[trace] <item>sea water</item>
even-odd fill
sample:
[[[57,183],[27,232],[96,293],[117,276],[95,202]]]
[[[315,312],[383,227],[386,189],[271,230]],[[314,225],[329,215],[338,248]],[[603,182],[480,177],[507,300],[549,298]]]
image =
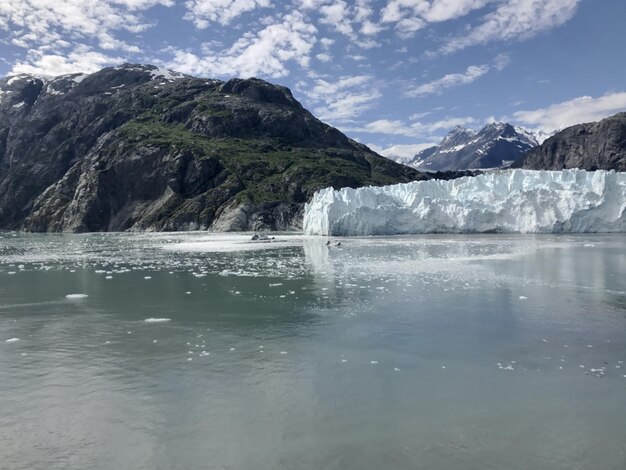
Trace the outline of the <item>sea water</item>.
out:
[[[248,235],[150,234],[33,235],[0,233],[0,469],[445,469],[625,469],[626,461],[626,235],[531,236],[424,236],[329,239],[277,233],[272,242],[252,243]]]

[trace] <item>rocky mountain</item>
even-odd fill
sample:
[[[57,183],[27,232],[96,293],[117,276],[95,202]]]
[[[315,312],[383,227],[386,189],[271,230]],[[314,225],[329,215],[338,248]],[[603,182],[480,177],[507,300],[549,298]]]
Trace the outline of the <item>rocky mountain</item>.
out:
[[[532,150],[521,160],[514,165],[517,167],[532,169],[559,170],[567,168],[577,168],[589,170],[603,169],[607,170],[626,171],[626,112],[622,112],[611,117],[595,122],[576,125],[565,129],[550,137],[540,146]]]
[[[380,156],[315,118],[293,97],[289,89],[254,78],[223,81],[192,77],[151,66],[129,64],[93,73],[48,77],[21,75],[0,79],[0,229],[22,229],[34,231],[207,230],[293,229],[301,226],[303,205],[318,188],[391,184],[429,177]]]
[[[518,160],[532,148],[539,144],[531,133],[522,128],[513,126],[507,123],[500,123],[496,122],[487,125],[477,132],[457,126],[443,139],[439,145],[428,148],[422,151],[405,164],[417,169],[442,171],[489,168],[507,166]]]

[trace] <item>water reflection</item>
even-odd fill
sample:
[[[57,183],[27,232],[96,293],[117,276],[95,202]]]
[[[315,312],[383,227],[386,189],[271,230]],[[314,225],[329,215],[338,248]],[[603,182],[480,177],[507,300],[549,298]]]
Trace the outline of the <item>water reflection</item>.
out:
[[[555,237],[475,236],[346,239],[340,247],[326,247],[326,239],[296,239],[279,248],[244,252],[170,250],[175,245],[207,234],[107,235],[2,237],[0,271],[0,463],[8,468],[240,468],[444,468],[622,468],[626,462],[621,446],[626,438],[626,377],[619,361],[626,361],[624,286],[626,236]],[[88,293],[86,300],[65,300],[68,293]],[[145,323],[148,317],[172,318],[168,323]],[[605,366],[603,377],[585,373]]]

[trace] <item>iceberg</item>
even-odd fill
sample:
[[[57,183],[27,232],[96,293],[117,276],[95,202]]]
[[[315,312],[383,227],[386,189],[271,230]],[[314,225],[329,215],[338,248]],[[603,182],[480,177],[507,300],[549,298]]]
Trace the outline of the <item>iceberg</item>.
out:
[[[437,233],[553,233],[626,232],[626,174],[600,170],[591,172],[580,170],[542,171],[515,169],[450,180],[431,180],[379,187],[345,188],[338,190],[327,188],[316,192],[305,208],[303,227],[306,235],[351,236]]]

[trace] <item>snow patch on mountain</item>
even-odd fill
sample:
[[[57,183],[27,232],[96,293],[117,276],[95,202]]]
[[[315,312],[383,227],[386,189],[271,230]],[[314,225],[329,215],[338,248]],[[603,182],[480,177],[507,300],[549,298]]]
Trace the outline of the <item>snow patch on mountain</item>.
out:
[[[511,233],[626,232],[626,173],[576,170],[551,171],[507,170],[471,177],[466,177],[448,181],[433,180],[379,187],[334,190],[330,187],[316,192],[311,202],[305,206],[304,230],[307,235],[322,235],[345,236],[432,233],[482,233],[486,232]]]
[[[186,77],[181,73],[173,71],[169,69],[161,68],[156,68],[150,71],[152,79],[164,79],[168,81],[172,81]]]

